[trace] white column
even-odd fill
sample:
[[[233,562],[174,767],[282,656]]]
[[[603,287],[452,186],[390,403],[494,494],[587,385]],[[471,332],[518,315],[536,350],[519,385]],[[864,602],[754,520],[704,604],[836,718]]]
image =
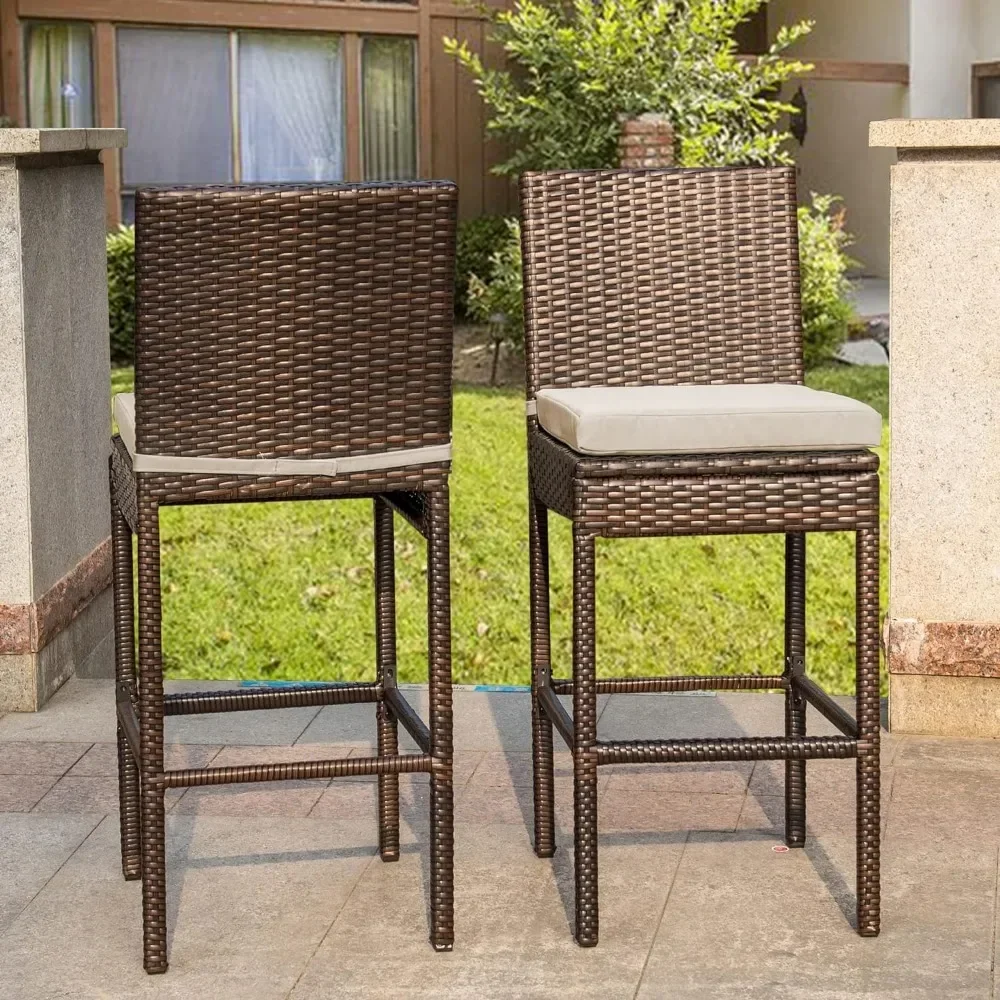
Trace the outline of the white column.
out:
[[[107,459],[109,447],[109,367],[104,186],[100,150],[125,146],[124,129],[1,130],[0,135],[0,711],[35,711],[73,673],[109,674],[113,655],[111,603]]]
[[[897,147],[899,160],[891,175],[890,545],[889,604],[886,632],[890,687],[890,723],[897,731],[1000,737],[1000,120],[902,120],[871,123],[870,145]]]

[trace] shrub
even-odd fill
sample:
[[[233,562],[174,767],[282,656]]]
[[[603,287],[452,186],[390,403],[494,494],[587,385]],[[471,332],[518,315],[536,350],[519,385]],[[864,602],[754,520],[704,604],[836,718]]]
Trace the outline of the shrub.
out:
[[[654,111],[668,116],[675,130],[679,166],[788,162],[787,133],[778,127],[783,115],[796,113],[794,108],[773,98],[783,83],[813,67],[781,58],[781,52],[811,29],[809,21],[779,29],[768,53],[752,61],[741,61],[733,35],[737,26],[760,9],[767,0],[571,0],[563,4],[515,0],[512,9],[484,8],[492,28],[491,37],[505,52],[510,69],[486,68],[478,54],[453,38],[444,38],[445,47],[471,75],[489,112],[487,131],[509,142],[514,154],[495,170],[516,175],[526,170],[605,168],[616,166],[620,119]]]
[[[850,287],[846,272],[857,263],[845,252],[854,240],[844,228],[844,213],[836,196],[811,194],[811,205],[802,205],[798,210],[804,351],[805,366],[809,369],[831,358],[846,338],[851,324],[855,318],[854,310],[847,296]]]
[[[133,226],[119,226],[118,230],[107,235],[107,258],[111,361],[118,364],[132,364],[134,359],[135,311],[135,235]]]
[[[495,382],[500,346],[504,343],[519,347],[523,342],[523,328],[522,264],[520,224],[517,219],[506,219],[504,232],[497,248],[489,258],[489,273],[485,279],[474,273],[469,276],[468,297],[468,311],[471,319],[489,326],[494,349],[491,384]]]
[[[507,220],[502,216],[484,216],[460,222],[457,230],[455,308],[456,316],[463,319],[472,317],[469,311],[469,288],[470,276],[474,274],[485,280],[489,279],[492,267],[491,259],[500,245],[507,237]]]

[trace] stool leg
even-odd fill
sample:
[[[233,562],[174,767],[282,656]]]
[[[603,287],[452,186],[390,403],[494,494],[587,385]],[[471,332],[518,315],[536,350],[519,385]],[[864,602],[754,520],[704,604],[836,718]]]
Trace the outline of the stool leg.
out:
[[[800,690],[795,687],[794,680],[805,673],[805,627],[806,535],[802,533],[786,533],[785,541],[785,677],[790,682],[785,694],[785,734],[790,740],[806,736],[806,701]],[[804,847],[806,833],[806,762],[802,760],[785,760],[785,840],[788,847]]]
[[[111,493],[112,555],[116,692],[126,689],[131,694],[135,689],[135,660],[132,550],[130,529],[120,511],[112,482]],[[140,785],[138,768],[120,721],[117,727],[121,860],[125,880],[137,880],[140,876]]]
[[[856,571],[857,575],[856,644],[857,665],[856,684],[856,713],[858,729],[859,750],[856,764],[857,778],[857,930],[861,936],[877,936],[880,928],[880,762],[879,753],[880,731],[879,644],[879,533],[877,519],[873,526],[859,529],[857,533]]]
[[[548,510],[531,494],[529,498],[529,536],[532,678],[532,723],[534,810],[534,847],[536,855],[543,858],[552,857],[555,852],[553,725],[539,703],[538,692],[551,682],[551,666],[549,577]]]
[[[144,496],[140,487],[138,519],[139,683],[139,715],[141,770],[141,864],[143,888],[144,966],[148,973],[164,973],[167,969],[164,778],[163,773],[163,748],[164,714],[161,633],[160,556],[159,547],[158,510],[156,501]]]
[[[598,943],[599,919],[598,900],[597,783],[596,742],[597,736],[595,641],[595,538],[574,525],[573,663],[574,775],[574,821],[576,940],[582,947],[592,947]]]
[[[448,491],[445,487],[428,495],[428,598],[430,747],[433,764],[431,779],[431,942],[436,951],[450,951],[454,941],[454,860],[452,688],[450,602],[449,505]]]
[[[383,688],[394,688],[397,684],[396,661],[396,636],[393,509],[381,496],[374,499],[375,551],[375,594],[377,682]],[[379,851],[381,859],[386,862],[399,860],[399,775],[391,774],[377,776]],[[396,755],[398,751],[398,723],[381,698],[377,705],[377,752],[379,757]]]

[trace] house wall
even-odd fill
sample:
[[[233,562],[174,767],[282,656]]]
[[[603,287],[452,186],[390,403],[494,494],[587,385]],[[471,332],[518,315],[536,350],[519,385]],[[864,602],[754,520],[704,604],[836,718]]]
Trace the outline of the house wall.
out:
[[[910,54],[911,74],[908,118],[965,118],[971,115],[971,66],[976,60],[976,34],[981,6],[978,0],[910,0]]]
[[[807,102],[807,133],[803,146],[795,148],[800,198],[806,200],[810,191],[840,194],[847,210],[847,225],[857,240],[851,251],[866,274],[888,278],[889,256],[889,168],[895,160],[894,150],[868,149],[868,123],[873,120],[907,117],[907,86],[897,83],[826,80],[813,80],[802,83]],[[909,0],[771,0],[768,9],[769,29],[772,37],[779,26],[805,19],[816,22],[812,33],[794,47],[791,54],[802,59],[834,59],[905,64],[909,58]],[[798,83],[786,91],[786,97],[794,93]],[[939,0],[946,4],[965,0]]]
[[[421,176],[454,179],[460,186],[460,216],[465,217],[512,212],[516,203],[511,182],[492,173],[491,168],[504,154],[498,143],[484,141],[484,109],[471,80],[443,50],[442,37],[448,35],[468,40],[489,65],[498,63],[499,53],[485,42],[485,22],[474,6],[434,1],[344,3],[339,0],[0,0],[0,96],[3,112],[20,125],[25,124],[22,36],[24,21],[68,19],[92,23],[94,32],[96,125],[118,125],[115,31],[120,24],[334,32],[345,37],[345,110],[347,125],[346,180],[361,178],[357,133],[359,37],[370,34],[405,35],[417,39],[419,128],[418,156]],[[115,153],[107,153],[106,170],[109,224],[117,224],[120,163]]]

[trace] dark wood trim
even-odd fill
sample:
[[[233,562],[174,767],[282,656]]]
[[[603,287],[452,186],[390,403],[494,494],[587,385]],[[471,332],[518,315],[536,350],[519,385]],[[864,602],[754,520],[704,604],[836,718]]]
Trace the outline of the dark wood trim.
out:
[[[110,22],[99,22],[95,25],[94,66],[96,124],[100,127],[112,128],[118,126],[117,70],[115,28]],[[121,150],[109,149],[102,152],[105,172],[105,197],[108,229],[115,229],[121,222],[120,189],[121,165]]]
[[[36,601],[28,604],[6,605],[0,603],[0,655],[37,653],[69,625],[86,607],[111,584],[111,541],[108,537]]]
[[[432,54],[431,10],[428,0],[423,0],[419,6],[418,35],[416,55],[417,73],[418,172],[421,177],[428,178],[433,176],[432,155],[432,125],[433,115],[432,92]]]
[[[982,95],[980,82],[984,79],[1000,77],[1000,62],[992,61],[993,62],[976,63],[971,66],[971,117],[976,118],[981,116]]]
[[[905,63],[871,62],[830,59],[805,59],[801,60],[811,65],[814,69],[802,75],[802,79],[848,82],[884,83],[902,85],[909,85],[909,65]],[[757,59],[757,55],[743,55],[739,58],[749,61]]]
[[[361,37],[353,32],[344,35],[344,65],[345,81],[344,86],[345,142],[345,179],[349,181],[362,181],[361,114]]]
[[[2,82],[3,100],[2,105],[3,113],[22,126],[26,124],[26,104],[25,100],[22,49],[22,29],[18,16],[17,0],[0,0],[0,56],[3,64],[0,78]]]
[[[56,18],[134,24],[294,30],[347,33],[346,32],[418,35],[418,7],[396,3],[363,2],[344,0],[329,4],[289,2],[262,3],[257,0],[4,0],[16,5],[20,18]]]

